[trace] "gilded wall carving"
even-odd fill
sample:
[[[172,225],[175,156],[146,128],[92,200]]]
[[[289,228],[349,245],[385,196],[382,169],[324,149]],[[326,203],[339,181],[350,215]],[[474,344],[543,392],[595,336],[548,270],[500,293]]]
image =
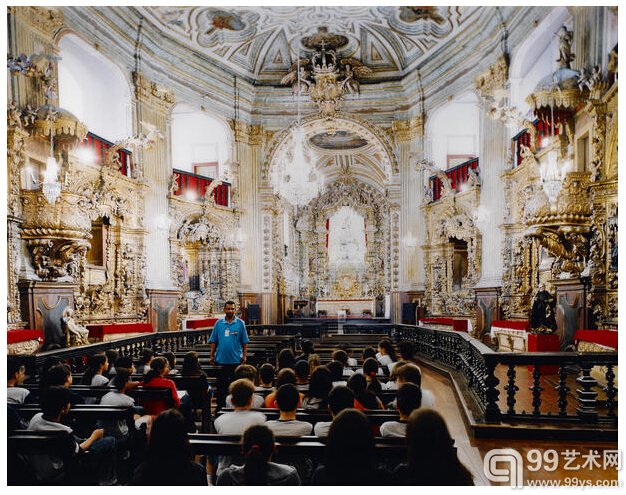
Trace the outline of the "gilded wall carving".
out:
[[[480,277],[481,265],[481,238],[480,231],[475,223],[471,212],[475,211],[479,203],[480,186],[476,182],[467,192],[455,193],[444,185],[445,192],[439,201],[421,206],[425,214],[426,238],[423,246],[426,277],[426,290],[425,295],[430,313],[434,315],[451,314],[472,316],[475,309],[474,298],[472,289]],[[466,262],[466,270],[461,277],[455,275],[455,246],[456,241],[464,243],[466,251],[460,255]]]
[[[232,209],[217,206],[209,193],[201,203],[188,201],[183,198],[170,196],[170,239],[172,251],[171,262],[172,280],[179,290],[178,305],[178,319],[187,315],[206,315],[221,311],[225,300],[237,300],[237,292],[240,281],[240,260],[239,247],[236,240],[237,216]]]
[[[350,174],[346,174],[342,178],[331,185],[322,195],[315,199],[302,211],[296,225],[301,239],[302,259],[300,275],[301,281],[300,296],[342,298],[349,292],[351,297],[372,297],[388,293],[392,286],[392,266],[394,254],[397,262],[398,252],[392,250],[392,228],[399,228],[398,220],[391,222],[391,209],[388,199],[373,187],[360,181]],[[344,279],[347,273],[331,269],[328,262],[326,219],[331,217],[335,211],[344,206],[349,206],[365,219],[367,229],[366,262],[364,271],[350,274],[351,280],[346,284]],[[399,275],[395,273],[396,283]]]

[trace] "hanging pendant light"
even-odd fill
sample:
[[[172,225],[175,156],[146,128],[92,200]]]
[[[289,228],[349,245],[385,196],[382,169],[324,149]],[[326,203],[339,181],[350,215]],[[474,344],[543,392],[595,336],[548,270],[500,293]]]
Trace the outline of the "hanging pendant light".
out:
[[[300,206],[306,205],[321,192],[323,185],[321,177],[316,168],[316,157],[312,149],[306,147],[306,133],[301,124],[301,110],[300,106],[301,94],[300,53],[298,53],[297,67],[298,71],[297,112],[297,121],[291,132],[289,145],[281,158],[280,171],[276,186],[278,194],[293,205]]]
[[[42,182],[42,191],[48,202],[53,205],[60,196],[62,186],[58,178],[59,167],[54,155],[53,133],[51,129],[50,134],[50,155],[46,161],[46,168],[44,172],[44,179]]]

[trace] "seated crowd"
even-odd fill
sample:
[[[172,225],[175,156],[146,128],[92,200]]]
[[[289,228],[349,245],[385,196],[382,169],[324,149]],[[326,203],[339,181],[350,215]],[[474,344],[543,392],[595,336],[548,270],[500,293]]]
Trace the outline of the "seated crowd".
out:
[[[443,419],[435,410],[435,400],[432,392],[421,387],[421,371],[412,358],[412,350],[401,343],[399,360],[391,342],[385,339],[379,343],[378,352],[372,347],[364,348],[361,368],[346,349],[335,349],[329,363],[323,366],[310,341],[304,341],[301,354],[296,357],[291,349],[282,349],[275,365],[266,363],[257,368],[248,364],[238,365],[224,405],[217,404],[212,428],[216,434],[241,436],[241,457],[227,455],[194,457],[188,433],[196,433],[196,404],[192,396],[199,383],[206,393],[208,383],[196,351],[190,351],[185,355],[181,369],[176,369],[176,356],[171,353],[156,354],[145,348],[136,369],[130,356],[121,356],[115,351],[90,356],[81,380],[83,387],[111,388],[99,398],[89,395],[83,397],[73,383],[71,367],[59,360],[46,362],[40,371],[37,391],[24,385],[25,371],[17,358],[8,357],[8,430],[65,431],[74,439],[73,452],[77,460],[72,470],[67,466],[66,476],[79,467],[99,484],[170,485],[298,485],[305,482],[315,485],[408,485],[473,484],[471,474],[458,460],[454,444]],[[133,424],[125,420],[101,418],[92,432],[82,439],[65,420],[73,406],[96,403],[131,408]],[[317,463],[304,459],[275,458],[275,438],[313,436],[326,443],[325,458]],[[392,465],[376,457],[376,437],[404,437],[407,448],[405,462]],[[60,472],[49,472],[51,464],[63,471],[64,465],[32,455],[26,461],[41,484],[54,484],[61,480]],[[167,389],[168,399],[145,397],[138,406],[132,392],[151,389]],[[21,418],[18,405],[38,402],[41,409],[28,422]],[[372,422],[368,416],[387,410],[398,410],[383,422]],[[129,461],[132,471],[120,477],[117,468],[120,460]],[[177,388],[173,376],[183,381],[186,394]],[[128,440],[142,437],[140,444]],[[141,380],[132,378],[137,374],[143,375]]]

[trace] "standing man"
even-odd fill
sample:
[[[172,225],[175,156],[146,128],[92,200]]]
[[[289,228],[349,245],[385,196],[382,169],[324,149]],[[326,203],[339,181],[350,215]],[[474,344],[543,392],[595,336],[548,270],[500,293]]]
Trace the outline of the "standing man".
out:
[[[210,364],[216,363],[221,367],[219,374],[217,386],[217,408],[220,409],[224,407],[225,401],[230,383],[233,381],[235,370],[238,365],[246,362],[248,337],[244,322],[235,316],[235,303],[232,301],[227,301],[224,306],[225,318],[217,321],[215,325],[209,340],[211,345]]]

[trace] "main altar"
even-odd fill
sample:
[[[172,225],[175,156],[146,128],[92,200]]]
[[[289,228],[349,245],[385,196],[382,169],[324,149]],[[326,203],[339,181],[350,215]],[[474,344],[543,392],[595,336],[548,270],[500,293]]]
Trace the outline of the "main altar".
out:
[[[373,316],[375,313],[375,298],[356,298],[344,299],[324,298],[317,300],[316,307],[316,314],[327,316]]]

